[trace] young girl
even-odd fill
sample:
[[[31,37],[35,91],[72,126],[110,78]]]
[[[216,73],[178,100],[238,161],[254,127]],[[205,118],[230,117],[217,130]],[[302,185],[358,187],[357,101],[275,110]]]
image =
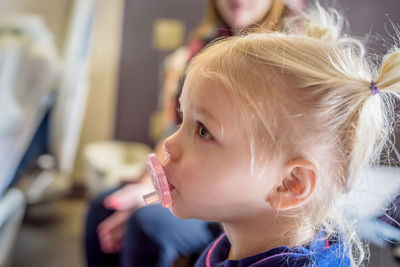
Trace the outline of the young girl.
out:
[[[101,195],[91,203],[86,222],[85,231],[85,248],[88,267],[125,266],[172,266],[177,258],[181,256],[192,259],[200,253],[221,229],[217,227],[210,232],[210,223],[196,220],[180,220],[158,205],[143,206],[142,193],[146,193],[151,190],[150,179],[146,175],[137,183],[132,183],[105,193]],[[189,43],[176,51],[169,57],[165,65],[165,77],[163,89],[163,112],[162,121],[169,134],[176,129],[178,118],[176,111],[177,101],[176,97],[180,88],[180,79],[187,64],[207,43],[214,39],[239,34],[245,28],[249,30],[256,25],[263,25],[270,30],[280,30],[283,24],[283,18],[292,14],[302,8],[304,0],[207,0],[206,12],[200,25],[190,34]],[[157,152],[163,148],[161,144]]]
[[[400,52],[397,48],[385,57],[379,73],[363,54],[363,47],[356,40],[341,37],[342,18],[332,10],[328,12],[317,5],[315,11],[308,12],[302,20],[293,21],[293,25],[308,34],[286,33],[254,33],[222,40],[208,47],[191,61],[180,99],[183,122],[179,130],[165,141],[164,146],[167,156],[163,163],[170,185],[173,205],[170,209],[175,216],[221,222],[225,233],[213,242],[198,261],[196,266],[358,266],[364,259],[363,249],[353,230],[340,214],[339,198],[350,190],[353,182],[361,168],[376,159],[389,132],[390,96],[400,89]]]

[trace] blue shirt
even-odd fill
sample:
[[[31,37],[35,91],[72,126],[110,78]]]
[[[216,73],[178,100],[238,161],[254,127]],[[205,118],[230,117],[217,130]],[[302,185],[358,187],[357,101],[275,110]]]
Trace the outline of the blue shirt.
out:
[[[208,247],[203,253],[196,263],[194,267],[243,267],[247,266],[256,267],[266,266],[271,267],[279,266],[296,267],[314,266],[323,267],[333,266],[338,267],[345,267],[350,266],[350,261],[342,243],[336,239],[328,240],[324,239],[324,233],[320,232],[307,246],[299,246],[292,248],[285,246],[278,247],[238,260],[228,260],[227,258],[231,244],[224,233],[212,243]]]

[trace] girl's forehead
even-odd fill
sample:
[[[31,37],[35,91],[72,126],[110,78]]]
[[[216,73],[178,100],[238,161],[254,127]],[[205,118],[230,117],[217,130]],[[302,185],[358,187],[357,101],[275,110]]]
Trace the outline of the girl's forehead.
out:
[[[234,98],[224,86],[217,80],[208,78],[203,75],[194,73],[192,76],[189,72],[186,78],[180,99],[181,106],[184,110],[186,108],[206,111],[215,114],[223,120],[227,119],[227,117],[234,115],[238,112],[237,104]],[[227,113],[231,115],[226,116]]]
[[[200,103],[206,106],[216,101],[211,100],[217,100],[223,102],[229,102],[230,104],[234,104],[232,96],[228,92],[228,90],[222,85],[223,84],[215,79],[208,78],[204,74],[188,73],[185,81],[180,99],[181,104],[188,103]]]
[[[183,118],[187,118],[190,122],[191,119],[199,119],[207,127],[211,126],[212,134],[216,135],[228,142],[234,140],[243,140],[246,136],[246,132],[244,129],[245,122],[237,100],[227,88],[221,82],[216,79],[212,79],[204,75],[195,73],[191,76],[189,72],[185,81],[180,99],[181,103],[181,109],[184,113]]]

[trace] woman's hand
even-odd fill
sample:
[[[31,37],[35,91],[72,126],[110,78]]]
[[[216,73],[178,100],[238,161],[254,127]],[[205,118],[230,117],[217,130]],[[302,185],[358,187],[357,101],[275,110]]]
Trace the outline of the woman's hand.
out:
[[[123,187],[104,199],[103,204],[105,208],[113,210],[132,210],[132,212],[141,207],[144,206],[143,195],[155,191],[154,190],[150,182],[148,180],[150,179],[146,179],[141,183],[136,183],[128,184]]]
[[[101,248],[104,253],[115,253],[121,250],[123,243],[123,238],[125,234],[127,221],[134,211],[145,205],[142,196],[154,190],[148,178],[141,183],[128,184],[123,187],[104,199],[103,204],[105,208],[115,210],[113,214],[100,223],[97,229],[97,232]]]
[[[100,245],[101,250],[105,253],[116,253],[120,251],[122,247],[123,239],[124,234],[125,236],[126,226],[127,222],[132,213],[132,210],[117,210],[117,211],[100,223],[97,229],[97,234],[99,239]]]

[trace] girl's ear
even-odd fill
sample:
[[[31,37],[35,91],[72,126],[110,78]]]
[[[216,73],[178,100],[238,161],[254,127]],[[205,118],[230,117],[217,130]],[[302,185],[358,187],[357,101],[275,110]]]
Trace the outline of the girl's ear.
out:
[[[277,210],[286,210],[300,206],[310,198],[315,189],[317,176],[316,175],[316,169],[313,163],[307,160],[301,159],[287,163],[284,168],[284,176],[281,184],[276,187],[274,191],[269,196],[268,200],[272,207]]]

